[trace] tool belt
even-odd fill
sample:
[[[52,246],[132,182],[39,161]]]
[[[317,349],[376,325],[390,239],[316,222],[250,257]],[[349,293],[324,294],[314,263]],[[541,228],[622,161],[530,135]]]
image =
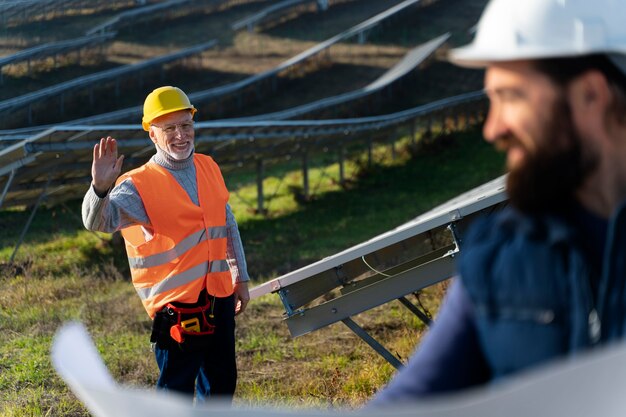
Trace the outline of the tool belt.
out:
[[[213,325],[212,304],[209,300],[207,293],[203,291],[204,297],[201,295],[200,299],[205,298],[204,303],[195,303],[202,305],[188,306],[175,305],[174,303],[169,303],[160,311],[155,316],[152,329],[151,342],[156,344],[161,348],[166,349],[176,347],[184,351],[192,351],[202,349],[209,345],[211,338],[207,336],[211,336],[215,331],[215,325]]]

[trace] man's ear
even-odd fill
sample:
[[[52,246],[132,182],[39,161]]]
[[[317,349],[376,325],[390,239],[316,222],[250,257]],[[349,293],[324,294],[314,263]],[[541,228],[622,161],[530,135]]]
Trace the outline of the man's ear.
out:
[[[155,134],[154,130],[151,125],[151,127],[149,129],[149,136],[152,141],[152,142],[156,144],[157,142],[156,134]]]
[[[589,70],[574,79],[570,82],[568,90],[572,112],[576,114],[584,115],[590,112],[604,115],[611,103],[611,92],[606,78],[600,71],[594,70]]]
[[[581,132],[585,131],[599,133],[606,128],[607,117],[612,99],[612,93],[606,78],[599,70],[588,70],[571,81],[568,86],[568,94],[570,107],[572,114],[572,119]]]

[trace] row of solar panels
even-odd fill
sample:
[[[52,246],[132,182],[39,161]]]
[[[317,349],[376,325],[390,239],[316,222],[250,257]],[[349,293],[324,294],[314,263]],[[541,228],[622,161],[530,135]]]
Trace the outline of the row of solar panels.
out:
[[[69,10],[78,10],[87,8],[93,11],[95,9],[99,11],[119,8],[133,6],[137,4],[145,4],[146,0],[116,0],[104,1],[82,0],[28,0],[10,1],[11,0],[0,3],[0,22],[7,24],[11,23],[13,24],[29,22],[35,19],[39,19],[44,15],[51,13],[57,14],[61,14]]]
[[[312,114],[328,108],[337,106],[346,103],[354,102],[377,92],[391,85],[413,71],[428,58],[432,56],[449,38],[450,34],[445,34],[411,50],[395,65],[373,82],[362,88],[335,96],[325,98],[281,111],[242,118],[238,118],[235,120],[247,121],[262,120],[283,120],[294,119],[300,117],[308,117]]]
[[[144,15],[156,13],[165,10],[190,3],[195,0],[168,0],[157,3],[146,5],[128,10],[118,14],[112,18],[88,30],[85,34],[90,35],[109,32],[123,26],[133,23],[139,17]],[[222,3],[225,1],[215,1],[215,3]]]
[[[406,0],[393,7],[324,41],[285,61],[274,68],[264,72],[250,76],[242,80],[221,86],[195,92],[189,94],[190,99],[197,105],[240,94],[246,89],[254,87],[277,76],[282,72],[302,64],[306,61],[320,54],[336,44],[354,37],[372,28],[387,19],[419,3],[422,0]],[[119,73],[130,72],[145,68],[149,63],[143,63],[107,71],[73,80],[69,82],[5,101],[0,103],[0,112],[11,110],[34,103],[43,99],[55,97],[61,93],[70,89],[84,88],[103,80],[117,78]],[[139,120],[142,109],[140,105],[132,107],[70,121],[66,124],[89,124],[118,123]],[[0,132],[0,137],[19,137],[20,133],[29,134],[33,132],[33,128],[26,128]],[[178,59],[188,56],[192,52],[197,53],[207,47],[206,43],[169,56]],[[169,58],[162,57],[152,60],[157,63]],[[437,40],[438,47],[442,44],[442,40]],[[401,64],[404,69],[408,69],[407,64]],[[367,88],[383,88],[381,86]],[[408,62],[416,63],[415,59]],[[396,74],[396,79],[402,74]],[[300,108],[296,113],[302,113]],[[319,102],[316,106],[323,105]],[[392,80],[386,80],[387,84]],[[277,118],[285,118],[284,115]]]
[[[362,145],[365,141],[394,140],[418,124],[427,125],[446,117],[457,118],[461,116],[480,118],[478,114],[484,110],[476,104],[483,101],[484,93],[480,91],[470,93],[392,114],[354,119],[295,121],[264,121],[246,122],[226,121],[200,122],[196,124],[196,151],[211,155],[225,168],[244,165],[251,166],[262,160],[274,160],[332,149],[347,148],[356,142]],[[60,202],[78,197],[83,194],[90,181],[90,171],[93,145],[102,137],[110,135],[117,138],[120,150],[125,156],[124,171],[145,163],[154,151],[154,146],[138,125],[107,125],[103,126],[57,126],[28,139],[17,142],[0,150],[0,189],[2,193],[0,207],[33,205],[44,193],[50,202]]]
[[[4,66],[22,63],[27,61],[40,59],[77,50],[89,46],[98,45],[114,37],[116,33],[112,32],[111,33],[90,35],[72,39],[55,42],[49,42],[29,48],[20,51],[0,58],[0,71]]]
[[[243,118],[227,119],[231,121],[260,121],[292,119],[298,117],[311,118],[319,111],[339,106],[347,103],[353,105],[360,100],[400,80],[431,56],[448,38],[450,34],[445,34],[410,51],[406,55],[401,61],[368,86],[346,93],[326,98],[298,106],[282,111]],[[29,128],[0,131],[0,149],[7,147],[13,142],[25,139],[54,125],[46,127],[38,126],[33,128]],[[83,119],[66,122],[64,125],[79,125]],[[131,114],[139,121],[141,108],[137,108],[136,114]],[[194,95],[191,100],[197,105]],[[124,117],[130,116],[130,113],[124,113]]]
[[[102,43],[113,38],[116,34],[114,30],[136,22],[136,18],[149,14],[153,15],[157,12],[188,3],[192,0],[169,0],[146,5],[146,0],[129,2],[140,5],[117,14],[112,18],[88,30],[82,37],[54,42],[49,42],[19,51],[15,53],[0,58],[0,70],[4,66],[47,57]],[[285,0],[267,7],[255,14],[232,24],[233,30],[238,30],[242,21],[244,25],[256,24],[263,20],[272,18],[279,13],[301,4],[321,1],[319,0]],[[48,4],[62,10],[63,5],[60,1],[31,0],[22,0],[18,1],[7,1],[0,3],[0,13],[20,8],[20,13],[36,6],[40,7],[44,4]],[[225,0],[214,0],[215,5],[219,6]],[[76,3],[76,0],[66,0],[67,5]],[[109,2],[103,2],[112,6]]]
[[[88,88],[97,84],[99,85],[113,81],[119,81],[121,77],[125,77],[152,68],[160,68],[166,64],[196,55],[216,46],[218,41],[212,40],[173,53],[146,60],[138,63],[126,65],[108,70],[80,77],[39,90],[6,100],[0,102],[0,114],[11,111],[31,105],[35,103],[40,103],[47,99],[60,96],[74,90],[83,89]]]

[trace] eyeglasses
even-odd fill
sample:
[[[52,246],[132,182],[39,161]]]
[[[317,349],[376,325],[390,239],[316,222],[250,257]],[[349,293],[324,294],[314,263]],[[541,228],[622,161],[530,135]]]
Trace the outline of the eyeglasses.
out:
[[[153,124],[151,125],[157,127],[160,129],[168,136],[175,134],[178,127],[184,133],[189,133],[193,131],[194,125],[194,121],[187,121],[177,124],[170,124],[162,126]]]

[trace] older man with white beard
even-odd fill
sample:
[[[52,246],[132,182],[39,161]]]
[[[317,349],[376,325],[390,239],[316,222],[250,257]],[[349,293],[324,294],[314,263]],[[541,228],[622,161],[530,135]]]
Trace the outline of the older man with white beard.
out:
[[[236,221],[228,203],[228,193],[219,168],[211,157],[194,152],[194,115],[196,110],[182,90],[171,86],[156,88],[145,98],[142,125],[154,144],[156,152],[146,164],[119,177],[124,156],[118,156],[116,139],[110,137],[102,138],[93,148],[92,183],[83,200],[83,221],[86,228],[110,233],[121,230],[126,246],[133,284],[148,314],[153,321],[151,340],[160,374],[156,387],[195,396],[199,403],[211,396],[230,402],[235,391],[237,374],[235,354],[235,315],[244,311],[249,300],[246,261]]]

